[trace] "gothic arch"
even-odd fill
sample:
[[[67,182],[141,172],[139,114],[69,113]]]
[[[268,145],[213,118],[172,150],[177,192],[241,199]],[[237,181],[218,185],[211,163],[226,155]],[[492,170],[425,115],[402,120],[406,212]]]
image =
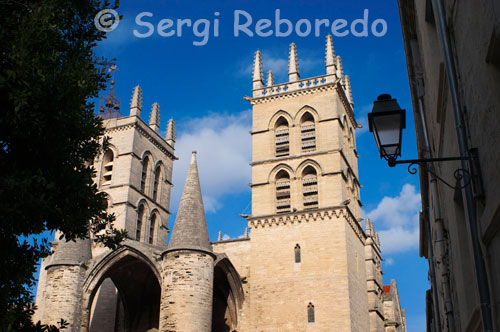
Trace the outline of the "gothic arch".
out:
[[[144,330],[158,327],[161,286],[160,287],[161,277],[157,266],[143,253],[129,244],[109,253],[96,264],[87,274],[83,284],[82,309],[82,331],[88,332],[91,327],[90,319],[92,306],[98,291],[105,280],[110,278],[117,290],[116,297],[121,306],[123,312],[122,323],[127,331]],[[134,274],[126,272],[134,269]]]
[[[225,254],[218,254],[214,266],[213,312],[212,315],[212,332],[227,332],[236,330],[238,325],[238,314],[244,301],[244,294],[240,276],[228,258]]]
[[[319,122],[319,115],[316,109],[311,106],[307,105],[302,106],[297,112],[295,116],[296,125],[300,125],[301,122],[304,115],[304,114],[309,113],[310,113],[313,118],[315,123]]]
[[[283,117],[288,123],[289,127],[291,127],[292,126],[294,122],[294,118],[291,115],[291,114],[284,110],[279,110],[272,116],[269,122],[268,127],[269,130],[274,130],[275,128],[276,123],[280,117]]]
[[[282,170],[283,170],[287,171],[289,175],[291,180],[295,178],[295,173],[293,169],[289,165],[282,163],[280,163],[273,168],[269,174],[268,181],[269,182],[275,181],[275,178],[278,172]]]
[[[304,169],[308,166],[312,166],[316,170],[316,174],[319,176],[323,174],[323,170],[320,164],[314,160],[310,159],[306,159],[299,164],[296,170],[296,173],[298,177],[302,177],[302,173]]]

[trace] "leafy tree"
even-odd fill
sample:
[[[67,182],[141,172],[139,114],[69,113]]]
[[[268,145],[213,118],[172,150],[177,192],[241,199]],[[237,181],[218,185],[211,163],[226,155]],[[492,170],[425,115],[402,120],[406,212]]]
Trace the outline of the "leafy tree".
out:
[[[40,326],[30,322],[33,311],[33,296],[29,290],[35,283],[33,276],[38,261],[51,252],[46,239],[36,241],[37,235],[49,231],[60,230],[67,240],[87,237],[91,231],[98,232],[114,221],[114,215],[107,215],[105,199],[93,182],[94,173],[88,161],[93,160],[103,147],[99,139],[104,133],[101,119],[94,117],[94,105],[91,101],[105,86],[108,76],[105,69],[107,61],[95,55],[94,48],[106,35],[94,27],[94,17],[100,10],[111,7],[109,1],[77,0],[0,0],[0,51],[0,299],[0,331],[56,331],[57,327]],[[111,234],[97,239],[113,249],[127,234],[113,229]]]

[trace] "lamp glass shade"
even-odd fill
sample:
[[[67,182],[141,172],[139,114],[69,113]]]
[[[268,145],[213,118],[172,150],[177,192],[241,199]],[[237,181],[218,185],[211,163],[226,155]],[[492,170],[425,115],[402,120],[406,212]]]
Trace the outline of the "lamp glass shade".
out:
[[[398,110],[371,112],[368,116],[370,131],[373,132],[374,137],[381,157],[386,159],[395,158],[401,155],[401,150],[402,130],[405,126],[405,117],[404,110],[400,109]]]

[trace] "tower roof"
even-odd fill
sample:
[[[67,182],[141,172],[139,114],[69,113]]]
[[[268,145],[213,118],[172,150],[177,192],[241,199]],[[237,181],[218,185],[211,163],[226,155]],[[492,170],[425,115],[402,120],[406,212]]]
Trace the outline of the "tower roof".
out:
[[[192,249],[212,252],[212,248],[209,239],[202,196],[196,158],[196,151],[193,151],[191,161],[186,180],[173,231],[168,248],[169,251],[176,249]]]

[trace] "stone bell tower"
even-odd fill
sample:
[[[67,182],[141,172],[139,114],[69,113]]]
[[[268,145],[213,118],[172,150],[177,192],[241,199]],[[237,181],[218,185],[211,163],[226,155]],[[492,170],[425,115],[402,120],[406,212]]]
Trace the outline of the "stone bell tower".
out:
[[[247,97],[253,108],[252,150],[252,215],[248,217],[252,243],[251,258],[251,319],[257,331],[331,331],[333,326],[340,331],[367,331],[369,326],[367,288],[364,253],[365,237],[360,221],[361,217],[355,131],[358,126],[354,116],[350,79],[344,73],[340,56],[334,55],[332,36],[326,38],[325,67],[326,74],[310,78],[301,78],[296,44],[292,43],[289,51],[288,82],[275,84],[273,74],[270,70],[265,86],[261,52],[256,51],[253,75],[253,97]]]

